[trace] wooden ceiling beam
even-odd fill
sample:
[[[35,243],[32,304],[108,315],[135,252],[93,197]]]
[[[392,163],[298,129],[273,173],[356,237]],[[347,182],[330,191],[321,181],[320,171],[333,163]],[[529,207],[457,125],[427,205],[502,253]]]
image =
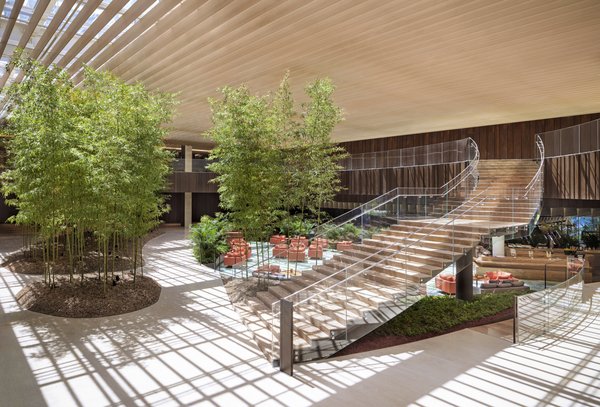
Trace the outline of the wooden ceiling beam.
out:
[[[77,40],[71,47],[56,63],[59,66],[64,67],[86,47],[92,41],[94,41],[95,36],[117,15],[128,2],[130,0],[112,0],[106,7],[98,17],[82,35]]]

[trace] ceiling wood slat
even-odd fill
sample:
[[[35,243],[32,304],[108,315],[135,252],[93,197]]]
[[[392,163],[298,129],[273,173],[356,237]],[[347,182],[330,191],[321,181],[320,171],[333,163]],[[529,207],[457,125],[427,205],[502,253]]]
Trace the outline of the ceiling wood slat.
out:
[[[52,7],[56,13],[35,44],[27,50],[31,56],[66,67],[76,82],[81,81],[84,63],[95,69],[111,70],[127,81],[143,81],[149,88],[178,93],[180,103],[169,139],[172,144],[185,143],[206,146],[208,141],[201,136],[210,126],[210,109],[206,98],[217,96],[217,87],[246,83],[255,93],[273,90],[287,69],[291,72],[292,90],[302,101],[303,85],[317,77],[330,76],[337,86],[335,100],[346,111],[346,120],[337,127],[333,138],[342,141],[431,132],[452,129],[600,112],[600,73],[597,46],[600,35],[600,2],[596,0],[540,0],[491,2],[486,0],[397,0],[333,1],[225,0],[188,0],[134,1],[66,0],[50,4],[45,0],[36,5],[30,24],[10,22],[17,10],[2,22],[5,28],[0,44],[6,57],[11,52],[10,31],[22,33],[18,44],[27,46],[46,10]],[[0,81],[2,87],[11,81],[9,66]],[[92,13],[99,15],[89,26],[84,25]]]

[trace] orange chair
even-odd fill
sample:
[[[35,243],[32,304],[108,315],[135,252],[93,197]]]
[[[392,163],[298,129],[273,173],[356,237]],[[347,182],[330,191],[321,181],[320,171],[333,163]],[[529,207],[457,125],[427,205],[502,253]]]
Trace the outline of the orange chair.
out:
[[[286,241],[286,236],[284,235],[272,235],[270,239],[270,244],[276,245],[281,243],[285,243]]]
[[[454,275],[438,275],[435,279],[435,284],[438,289],[443,292],[449,294],[456,294],[456,281]]]
[[[228,244],[231,244],[231,241],[235,239],[243,239],[243,235],[242,232],[236,231],[230,231],[232,232],[227,232],[227,235],[226,240]]]
[[[302,236],[295,236],[291,238],[291,245],[297,244],[296,245],[302,244],[305,247],[309,246],[308,245],[308,240],[306,237]]]
[[[323,246],[310,244],[312,245],[308,248],[308,254],[309,258],[314,259],[322,259],[323,257]]]
[[[257,268],[257,272],[262,273],[279,273],[281,270],[279,265],[276,265],[272,264],[270,265],[262,265]]]
[[[276,245],[275,246],[273,250],[273,256],[279,258],[286,258],[288,253],[288,245],[285,243],[280,243]]]
[[[235,250],[230,250],[232,251],[227,252],[224,257],[224,263],[225,267],[231,267],[235,265],[246,261],[246,257],[242,252]]]
[[[489,280],[511,280],[513,279],[512,274],[508,272],[498,271],[487,271],[486,270],[485,275]]]
[[[305,261],[306,259],[306,251],[305,253],[306,246],[302,244],[291,244],[289,249],[288,252],[288,259],[291,261]]]

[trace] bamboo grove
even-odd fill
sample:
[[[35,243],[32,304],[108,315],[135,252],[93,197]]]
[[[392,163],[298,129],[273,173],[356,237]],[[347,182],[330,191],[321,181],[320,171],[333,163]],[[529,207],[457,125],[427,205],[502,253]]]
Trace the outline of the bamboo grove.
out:
[[[316,223],[320,223],[321,208],[325,202],[332,200],[341,189],[339,177],[340,166],[339,161],[347,156],[345,150],[331,141],[331,134],[336,125],[343,119],[343,112],[333,101],[334,83],[328,78],[317,79],[305,86],[305,101],[298,111],[290,87],[288,72],[275,92],[263,96],[252,94],[246,85],[237,88],[225,87],[221,89],[222,98],[209,100],[211,105],[213,126],[205,135],[217,144],[209,156],[212,161],[209,167],[216,175],[221,207],[227,211],[233,227],[243,232],[245,237],[256,242],[267,241],[276,226],[293,213],[298,213],[302,220],[307,216],[315,217]],[[257,242],[257,253],[260,258],[263,253]]]
[[[91,267],[85,264],[90,252],[95,253],[96,261],[93,270],[103,282],[104,291],[115,272],[115,261],[123,257],[129,257],[134,280],[141,262],[141,239],[159,223],[159,216],[167,209],[162,194],[170,167],[171,155],[164,147],[163,139],[167,130],[163,126],[171,120],[175,106],[173,95],[149,92],[141,83],[127,84],[110,73],[86,69],[84,81],[76,88],[65,71],[56,67],[46,67],[34,61],[19,57],[11,62],[26,73],[25,80],[8,88],[6,95],[10,107],[6,132],[10,136],[6,142],[8,157],[7,169],[0,177],[2,191],[8,203],[19,210],[11,221],[24,226],[31,232],[28,239],[31,255],[43,257],[45,283],[55,285],[55,267],[59,258],[66,259],[70,281],[78,274],[82,280]]]

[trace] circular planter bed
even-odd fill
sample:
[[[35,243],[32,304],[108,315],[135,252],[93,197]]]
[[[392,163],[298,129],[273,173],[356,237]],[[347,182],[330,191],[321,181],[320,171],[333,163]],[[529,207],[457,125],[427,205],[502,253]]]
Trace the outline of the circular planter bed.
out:
[[[74,318],[90,318],[116,315],[130,312],[145,308],[157,302],[160,296],[161,288],[152,278],[138,276],[135,283],[128,277],[121,279],[113,286],[108,284],[104,293],[103,283],[96,278],[86,278],[82,282],[76,279],[72,282],[62,278],[57,279],[54,289],[41,282],[33,282],[26,285],[17,295],[17,300],[21,306],[28,310],[54,316]]]

